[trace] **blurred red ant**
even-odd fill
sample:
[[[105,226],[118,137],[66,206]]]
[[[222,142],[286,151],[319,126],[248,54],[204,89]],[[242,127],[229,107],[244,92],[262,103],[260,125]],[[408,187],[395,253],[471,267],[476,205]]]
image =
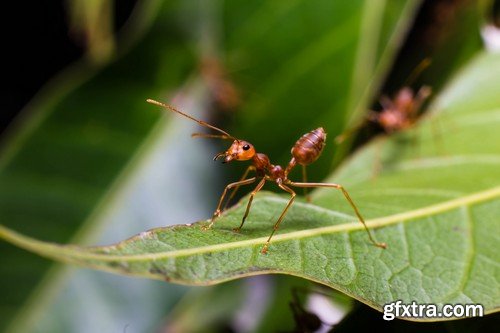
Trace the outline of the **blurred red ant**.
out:
[[[383,128],[386,133],[390,134],[411,128],[417,121],[418,117],[418,113],[423,103],[431,95],[431,88],[427,86],[421,87],[415,95],[414,92],[411,88],[405,86],[398,91],[392,100],[385,95],[380,98],[380,103],[383,108],[381,112],[376,112],[370,111],[367,117],[368,120],[378,124]]]
[[[216,106],[224,110],[232,110],[238,106],[241,102],[240,93],[234,83],[230,79],[219,59],[212,57],[207,57],[202,59],[200,66],[200,73],[208,88],[214,102]]]
[[[392,99],[385,95],[381,96],[379,101],[382,108],[381,112],[369,111],[365,119],[366,120],[377,124],[383,129],[385,133],[390,134],[408,129],[412,127],[416,124],[422,104],[428,99],[431,94],[431,88],[427,86],[422,86],[416,94],[409,86],[422,71],[430,65],[430,59],[426,58],[415,68],[403,87],[394,95]],[[356,126],[337,137],[335,141],[339,143],[343,142],[346,137],[364,125],[364,121],[360,125]]]
[[[240,181],[227,185],[223,192],[209,225],[203,229],[210,229],[222,212],[221,208],[228,191],[233,188],[233,193],[229,196],[230,200],[240,186],[252,184],[259,179],[258,184],[251,193],[241,224],[235,231],[240,231],[249,213],[252,202],[256,193],[262,189],[267,180],[275,183],[283,190],[289,193],[291,197],[278,219],[269,237],[260,252],[266,254],[271,240],[295,198],[296,193],[288,186],[304,188],[321,187],[334,188],[340,190],[353,209],[359,220],[363,225],[371,242],[377,247],[386,248],[386,244],[376,242],[373,237],[358,209],[343,186],[335,183],[310,183],[305,181],[306,175],[306,166],[317,160],[325,147],[326,134],[323,128],[318,128],[304,135],[297,140],[291,151],[292,157],[286,168],[271,164],[268,156],[262,153],[258,153],[250,142],[238,139],[218,128],[182,112],[169,105],[154,100],[148,99],[147,102],[157,105],[181,115],[196,122],[200,125],[217,131],[222,134],[194,134],[193,136],[234,140],[229,149],[216,155],[213,160],[222,159],[224,164],[233,161],[241,161],[252,160],[252,165],[248,167]],[[298,164],[302,165],[304,182],[293,182],[288,178],[289,172]],[[256,177],[246,178],[250,171],[256,171]]]

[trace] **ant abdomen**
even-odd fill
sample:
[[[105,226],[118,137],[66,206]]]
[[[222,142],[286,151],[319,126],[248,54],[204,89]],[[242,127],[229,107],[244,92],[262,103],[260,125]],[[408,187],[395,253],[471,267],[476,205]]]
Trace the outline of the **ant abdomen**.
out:
[[[292,156],[294,157],[296,162],[301,165],[308,165],[316,161],[319,157],[324,148],[326,139],[326,134],[323,128],[321,127],[310,132],[305,134],[300,138],[296,142],[291,151]]]

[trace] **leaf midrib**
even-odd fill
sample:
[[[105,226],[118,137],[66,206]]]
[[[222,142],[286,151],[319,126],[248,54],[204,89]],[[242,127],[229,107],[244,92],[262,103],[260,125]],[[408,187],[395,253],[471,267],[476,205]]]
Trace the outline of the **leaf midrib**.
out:
[[[124,261],[159,260],[158,259],[182,257],[192,255],[209,252],[214,252],[248,246],[261,245],[266,242],[267,237],[261,237],[247,240],[180,250],[166,252],[135,255],[113,255],[93,253],[81,253],[81,248],[72,248],[66,247],[62,255],[60,245],[39,241],[10,230],[0,225],[0,237],[23,248],[54,257],[65,257],[69,255],[76,259],[91,259],[107,261],[113,261],[117,260]],[[461,207],[489,200],[500,196],[500,185],[491,189],[475,193],[471,195],[406,212],[366,221],[370,228],[379,228],[397,223],[452,210]],[[358,230],[363,229],[363,225],[359,223],[346,223],[343,224],[291,232],[274,236],[273,243],[287,240],[300,239],[339,232]],[[308,204],[308,206],[338,216],[338,213],[330,210]],[[267,198],[262,200],[270,200],[284,202],[287,200],[277,198]],[[115,246],[100,247],[101,250],[114,248]]]

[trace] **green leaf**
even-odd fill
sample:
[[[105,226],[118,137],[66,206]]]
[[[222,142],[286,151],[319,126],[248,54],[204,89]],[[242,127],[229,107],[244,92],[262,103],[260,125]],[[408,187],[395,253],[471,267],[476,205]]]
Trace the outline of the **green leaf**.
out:
[[[165,280],[184,284],[205,285],[256,274],[277,273],[300,276],[338,289],[377,309],[394,300],[423,303],[482,303],[487,314],[497,310],[500,297],[500,274],[498,261],[500,225],[498,218],[500,209],[500,157],[498,123],[500,119],[500,98],[496,89],[500,75],[500,55],[482,54],[471,63],[436,100],[432,107],[434,112],[411,132],[377,140],[357,153],[334,177],[345,185],[365,216],[377,239],[388,244],[388,249],[384,250],[371,246],[361,224],[356,222],[351,210],[336,190],[317,191],[314,202],[325,207],[298,202],[293,205],[272,243],[268,255],[261,255],[259,251],[269,235],[272,224],[287,201],[286,197],[269,194],[258,195],[242,233],[233,233],[232,228],[238,225],[245,208],[245,200],[225,214],[211,231],[202,231],[199,223],[151,230],[112,246],[86,248],[45,243],[20,235],[1,226],[0,236],[10,242],[34,252],[57,260],[117,273]],[[373,173],[377,150],[383,167],[377,175]],[[442,122],[438,138],[431,131],[436,122]],[[417,135],[417,144],[410,145],[407,135]]]
[[[229,324],[236,312],[240,310],[247,296],[247,291],[242,284],[233,282],[222,285],[218,285],[211,288],[194,288],[188,293],[183,298],[172,312],[165,326],[165,331],[190,332],[219,332],[224,330]]]

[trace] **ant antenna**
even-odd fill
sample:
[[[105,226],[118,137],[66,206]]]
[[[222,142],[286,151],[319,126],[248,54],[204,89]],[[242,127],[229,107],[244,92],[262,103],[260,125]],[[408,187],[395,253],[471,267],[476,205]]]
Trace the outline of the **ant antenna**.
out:
[[[204,126],[217,131],[223,134],[224,135],[217,136],[213,136],[216,137],[225,138],[234,140],[239,141],[239,140],[232,136],[228,133],[218,128],[203,121],[197,119],[189,115],[182,112],[171,106],[157,101],[152,99],[147,99],[146,101],[151,104],[152,104],[163,107],[164,108],[182,115],[196,122],[202,126]],[[203,135],[199,135],[195,133],[196,135],[193,136],[205,136]]]
[[[191,137],[196,138],[194,137],[209,138],[217,138],[227,140],[234,140],[234,138],[223,134],[221,135],[217,134],[213,134],[203,133],[196,132],[191,134]]]
[[[427,57],[420,62],[410,74],[403,85],[404,86],[410,86],[424,70],[428,67],[429,67],[432,62],[431,58]]]

